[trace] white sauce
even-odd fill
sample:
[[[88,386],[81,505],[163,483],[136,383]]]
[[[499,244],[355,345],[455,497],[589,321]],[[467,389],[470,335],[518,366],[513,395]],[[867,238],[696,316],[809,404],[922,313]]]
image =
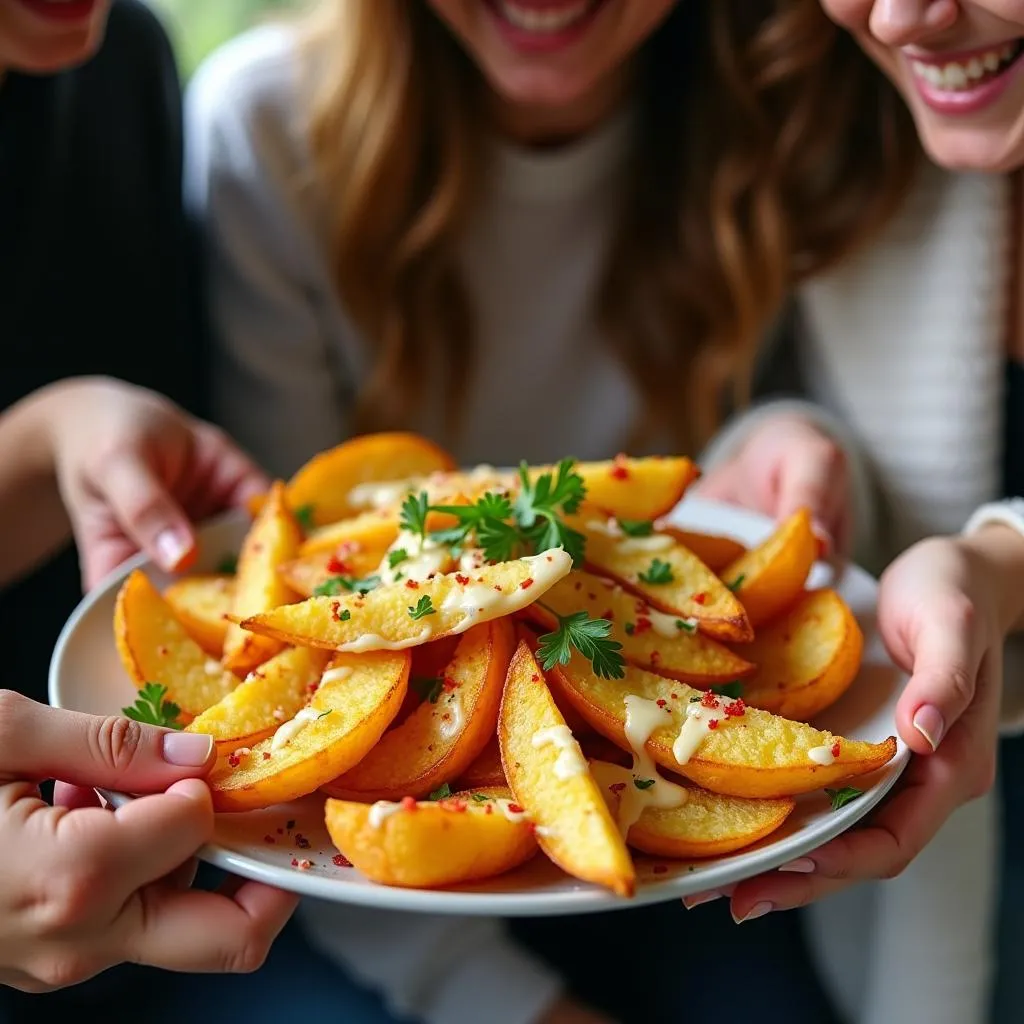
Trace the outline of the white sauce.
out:
[[[336,649],[340,652],[357,653],[381,650],[401,650],[416,646],[426,642],[432,634],[432,627],[428,624],[424,624],[418,634],[411,637],[394,640],[388,640],[375,633],[366,633],[354,640],[341,645]]]
[[[387,818],[401,810],[402,806],[401,802],[393,802],[381,800],[376,802],[371,806],[368,817],[368,824],[373,828],[379,828]]]
[[[665,639],[674,639],[683,633],[690,633],[697,627],[698,620],[691,618],[683,618],[678,616],[670,615],[649,608],[641,614],[650,620],[653,631]],[[678,625],[681,621],[683,626]]]
[[[460,733],[464,725],[464,718],[462,704],[458,691],[454,691],[443,705],[438,705],[443,709],[440,713],[439,733],[443,740],[450,740]],[[444,718],[444,714],[448,714],[448,719]]]
[[[556,778],[563,780],[585,773],[588,767],[578,743],[567,726],[563,724],[538,730],[534,734],[530,743],[536,750],[549,745],[555,746],[559,752],[553,768]]]
[[[585,525],[587,529],[591,531],[613,539],[618,539],[623,537],[622,531],[616,518],[610,517],[606,521],[600,520],[589,520]]]
[[[207,659],[204,665],[204,670],[207,675],[214,676],[219,676],[223,672],[221,663],[213,659]]]
[[[640,552],[653,552],[662,551],[673,546],[675,541],[672,536],[664,534],[653,534],[645,537],[629,537],[622,540],[617,544],[617,551],[622,555]]]
[[[318,719],[323,712],[318,711],[308,706],[299,710],[292,720],[285,722],[275,731],[271,743],[271,750],[275,751],[283,748],[289,743],[305,728],[307,724]]]
[[[497,799],[495,802],[506,819],[513,823],[518,823],[528,819],[529,815],[524,809],[513,811],[512,806],[521,807],[512,801],[505,799]]]
[[[402,579],[408,579],[421,583],[433,576],[446,570],[451,560],[449,549],[429,538],[425,539],[416,534],[401,531],[386,553],[376,571],[380,577],[382,584],[390,584]],[[403,549],[409,557],[392,567],[389,561],[389,554]]]
[[[342,681],[351,676],[354,670],[349,666],[338,666],[327,670],[323,674],[321,680],[321,684],[328,684]]]
[[[725,720],[728,716],[726,708],[731,706],[734,701],[730,698],[716,695],[717,707],[707,707],[700,701],[695,701],[688,704],[686,710],[686,719],[673,745],[673,754],[678,764],[685,764],[695,755],[711,728],[710,723]]]
[[[819,765],[826,766],[832,765],[836,759],[832,752],[832,743],[811,748],[807,751],[807,755],[811,761]]]
[[[364,483],[356,486],[349,491],[348,500],[353,507],[367,509],[382,509],[393,505],[400,501],[405,495],[421,484],[422,478],[409,478],[402,480]]]
[[[496,590],[492,586],[479,583],[473,583],[463,586],[456,584],[443,601],[441,608],[442,612],[463,613],[467,620],[475,622],[479,616],[506,599],[506,595]]]
[[[472,548],[463,552],[459,560],[459,571],[463,574],[469,574],[482,568],[485,562],[484,553],[482,549],[478,548]]]

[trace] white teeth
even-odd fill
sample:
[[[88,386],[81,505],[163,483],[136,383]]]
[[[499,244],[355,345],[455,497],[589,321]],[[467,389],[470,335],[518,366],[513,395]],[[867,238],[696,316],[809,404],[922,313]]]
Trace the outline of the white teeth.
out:
[[[525,31],[550,34],[564,30],[585,15],[591,7],[591,0],[577,0],[559,7],[543,9],[519,6],[511,0],[499,0],[498,6],[503,17],[515,27]]]
[[[962,91],[972,87],[982,80],[999,72],[1019,55],[1018,43],[1008,43],[998,48],[970,58],[965,62],[949,62],[941,66],[932,63],[910,60],[914,74],[936,88],[946,91]]]

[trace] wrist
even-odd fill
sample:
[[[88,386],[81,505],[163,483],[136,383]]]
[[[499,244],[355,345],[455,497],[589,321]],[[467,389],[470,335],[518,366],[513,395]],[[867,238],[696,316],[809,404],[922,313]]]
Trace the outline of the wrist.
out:
[[[1006,635],[1024,628],[1024,502],[1003,502],[984,506],[971,517],[964,529],[961,542],[965,549],[980,560],[983,585],[991,588],[1002,632]]]

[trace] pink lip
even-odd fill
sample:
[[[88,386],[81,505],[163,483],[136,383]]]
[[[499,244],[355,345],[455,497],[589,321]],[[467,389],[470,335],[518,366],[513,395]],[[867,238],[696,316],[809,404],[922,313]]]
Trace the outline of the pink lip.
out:
[[[40,18],[65,24],[84,21],[90,18],[99,0],[77,0],[64,4],[51,4],[41,0],[17,0],[21,5]]]
[[[997,51],[1007,44],[1016,44],[1019,39],[1008,39],[1000,42],[994,42],[986,46],[975,48],[970,50],[942,52],[926,51],[920,51],[912,47],[903,48],[901,52],[907,58],[923,63],[941,66],[950,62],[964,63],[972,58],[977,57],[992,51]]]
[[[940,89],[917,75],[908,64],[908,72],[923,101],[936,112],[953,115],[966,115],[975,113],[995,103],[1003,94],[1024,67],[1024,50],[1018,57],[996,77],[983,82],[972,88],[954,91]],[[946,63],[956,58],[946,56],[941,63]]]
[[[505,19],[502,14],[497,0],[487,0],[487,7],[502,38],[512,49],[525,54],[549,54],[566,49],[574,44],[586,33],[605,4],[605,0],[600,0],[580,19],[563,30],[551,33],[537,33],[518,28]],[[548,3],[524,0],[522,6],[538,9],[560,6],[558,0],[552,0]]]

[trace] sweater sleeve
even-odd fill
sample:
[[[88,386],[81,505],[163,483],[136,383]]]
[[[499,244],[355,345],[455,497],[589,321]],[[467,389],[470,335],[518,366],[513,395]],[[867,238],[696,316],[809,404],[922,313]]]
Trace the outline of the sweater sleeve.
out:
[[[280,31],[263,29],[234,41],[213,55],[193,78],[186,96],[186,201],[202,225],[213,341],[212,399],[214,418],[273,475],[288,476],[310,456],[341,441],[345,412],[320,315],[325,268],[300,205],[302,197],[298,187],[298,127],[280,111],[295,72],[290,44]]]

